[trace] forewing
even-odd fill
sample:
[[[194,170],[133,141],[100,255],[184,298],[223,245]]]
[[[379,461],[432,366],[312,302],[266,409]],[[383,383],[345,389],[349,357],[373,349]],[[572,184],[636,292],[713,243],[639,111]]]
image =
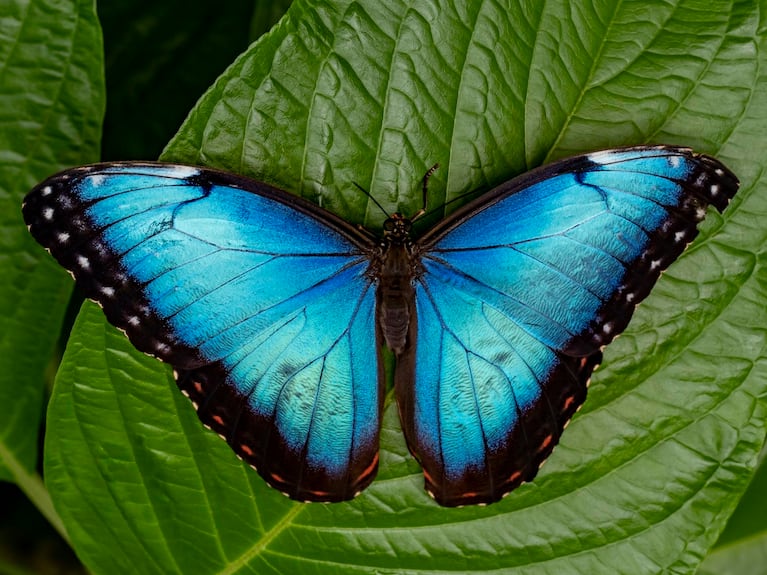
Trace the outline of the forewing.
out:
[[[102,306],[110,322],[125,331],[135,347],[175,366],[179,387],[191,398],[203,422],[224,437],[239,455],[253,465],[268,482],[295,499],[331,501],[351,498],[373,480],[376,471],[382,382],[375,359],[374,288],[366,275],[370,245],[366,237],[325,211],[268,185],[212,170],[164,164],[123,163],[83,167],[58,174],[35,188],[26,198],[23,213],[32,234],[74,276],[84,293]]]
[[[409,448],[423,465],[427,488],[442,505],[494,502],[534,474],[558,441],[565,424],[585,399],[588,379],[601,358],[601,349],[626,327],[636,305],[648,294],[658,277],[694,237],[709,203],[722,211],[739,187],[736,177],[717,161],[677,147],[640,147],[600,152],[555,163],[500,186],[442,223],[419,241],[421,262],[416,294],[417,344],[403,355],[396,379],[398,399]]]

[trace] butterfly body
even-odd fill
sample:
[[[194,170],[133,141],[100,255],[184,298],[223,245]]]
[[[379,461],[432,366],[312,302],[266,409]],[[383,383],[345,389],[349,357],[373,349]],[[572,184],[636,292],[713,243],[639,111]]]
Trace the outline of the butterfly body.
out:
[[[384,223],[384,235],[381,243],[382,251],[380,266],[371,266],[370,274],[377,283],[377,308],[378,320],[383,339],[388,348],[400,355],[408,344],[408,334],[413,315],[415,297],[414,280],[418,273],[419,260],[413,252],[413,244],[410,237],[411,221],[399,214],[395,214]]]
[[[411,234],[411,221],[398,213],[386,220],[381,239],[308,202],[266,184],[216,170],[178,165],[127,162],[76,168],[51,177],[28,194],[22,211],[31,232],[74,276],[84,293],[101,304],[110,322],[124,330],[136,347],[174,366],[179,387],[192,400],[203,423],[221,435],[238,455],[254,466],[269,484],[298,500],[339,501],[353,497],[372,482],[377,469],[379,434],[386,379],[380,350],[384,344],[395,353],[395,394],[408,447],[423,467],[427,490],[442,506],[494,502],[534,475],[557,443],[566,423],[585,399],[588,379],[601,358],[601,349],[625,328],[637,303],[644,299],[661,273],[693,238],[709,204],[722,212],[738,188],[737,178],[719,162],[681,147],[645,146],[590,153],[540,168],[493,189],[422,234]]]

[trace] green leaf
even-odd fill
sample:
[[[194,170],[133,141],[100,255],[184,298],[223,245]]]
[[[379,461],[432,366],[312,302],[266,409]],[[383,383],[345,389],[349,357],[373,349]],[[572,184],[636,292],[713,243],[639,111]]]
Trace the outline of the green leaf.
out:
[[[360,497],[346,504],[296,504],[268,487],[197,421],[191,406],[174,388],[168,369],[136,352],[90,303],[79,318],[64,360],[50,408],[46,452],[47,481],[81,558],[94,573],[457,573],[620,573],[693,572],[724,526],[748,482],[765,435],[765,299],[764,216],[767,206],[763,136],[767,131],[765,40],[758,5],[731,1],[643,2],[494,3],[400,2],[313,2],[296,0],[278,26],[242,55],[202,98],[164,154],[166,159],[213,165],[256,176],[314,200],[353,221],[376,227],[384,218],[351,183],[367,188],[389,209],[412,213],[419,207],[420,176],[436,161],[443,165],[431,182],[432,206],[471,190],[482,190],[549,159],[594,148],[659,141],[689,145],[722,158],[742,179],[743,187],[724,217],[710,213],[697,242],[664,276],[623,337],[608,348],[604,367],[595,374],[589,399],[536,479],[494,506],[444,510],[427,498],[419,468],[407,454],[392,404],[385,413],[380,476]]]
[[[4,1],[0,21],[0,213],[2,233],[0,240],[0,349],[0,479],[16,481],[29,495],[42,494],[40,480],[32,475],[37,457],[38,433],[43,407],[44,376],[60,333],[61,324],[73,282],[30,237],[23,222],[20,209],[23,197],[35,183],[61,168],[97,159],[104,101],[100,30],[91,1],[65,1],[46,4],[24,0]]]

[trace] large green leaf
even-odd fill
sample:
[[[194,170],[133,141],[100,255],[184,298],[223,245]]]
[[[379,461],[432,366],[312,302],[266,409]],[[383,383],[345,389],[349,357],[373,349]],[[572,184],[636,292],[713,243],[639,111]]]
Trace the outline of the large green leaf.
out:
[[[20,209],[23,196],[39,180],[64,167],[97,160],[104,100],[100,30],[92,0],[79,1],[71,0],[46,4],[24,0],[7,0],[0,10],[0,225],[2,232],[0,239],[0,448],[0,479],[16,481],[26,492],[40,492],[40,485],[31,474],[37,459],[38,434],[43,408],[44,374],[57,341],[65,308],[72,286],[71,279],[35,243],[26,231]]]
[[[444,165],[432,181],[432,206],[499,182],[549,159],[592,148],[652,141],[687,144],[720,157],[740,175],[744,186],[725,216],[710,214],[696,244],[666,273],[625,334],[607,350],[605,365],[595,376],[589,399],[536,480],[489,508],[439,509],[423,491],[420,471],[406,452],[392,404],[386,409],[380,477],[356,501],[331,505],[294,503],[268,487],[196,420],[191,405],[175,390],[168,368],[136,352],[91,304],[84,308],[68,347],[49,412],[46,458],[47,481],[81,558],[95,573],[473,573],[619,573],[692,572],[717,537],[748,481],[765,434],[765,270],[762,249],[767,231],[759,222],[767,207],[761,139],[767,131],[767,97],[761,7],[752,2],[699,1],[673,2],[466,3],[458,8],[446,2],[313,2],[297,0],[277,27],[237,60],[198,104],[164,154],[166,158],[215,165],[268,180],[319,202],[353,221],[376,227],[383,217],[351,183],[368,188],[389,209],[412,213],[419,206],[418,179],[434,161]]]

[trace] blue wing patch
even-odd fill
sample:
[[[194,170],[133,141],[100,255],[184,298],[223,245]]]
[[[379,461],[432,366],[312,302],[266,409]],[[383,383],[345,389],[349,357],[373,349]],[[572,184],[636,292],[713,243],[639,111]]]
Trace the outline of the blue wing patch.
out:
[[[240,456],[255,466],[269,483],[297,499],[339,500],[351,498],[371,481],[376,472],[382,392],[376,360],[373,281],[366,275],[371,240],[337,218],[314,215],[313,206],[281,191],[227,174],[183,166],[129,163],[93,166],[72,170],[42,183],[27,197],[23,212],[34,236],[73,274],[87,295],[101,304],[110,322],[124,330],[136,347],[175,366],[179,386],[193,401],[203,422],[223,436]]]
[[[397,376],[398,396],[408,445],[424,467],[427,488],[441,505],[493,502],[533,476],[558,441],[564,426],[585,398],[588,378],[601,359],[601,349],[625,328],[635,307],[648,293],[660,274],[693,239],[710,203],[722,211],[737,189],[737,179],[715,160],[679,148],[641,147],[595,153],[552,164],[502,185],[439,224],[417,242],[421,265],[417,278],[415,341]]]

